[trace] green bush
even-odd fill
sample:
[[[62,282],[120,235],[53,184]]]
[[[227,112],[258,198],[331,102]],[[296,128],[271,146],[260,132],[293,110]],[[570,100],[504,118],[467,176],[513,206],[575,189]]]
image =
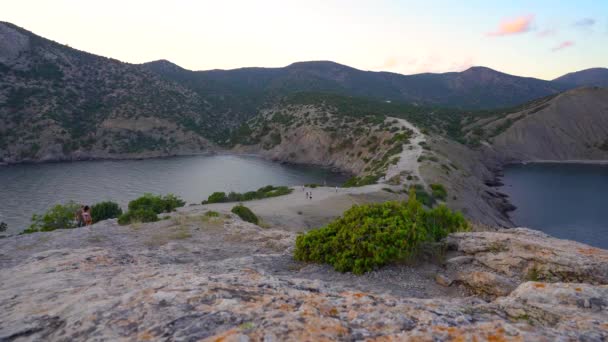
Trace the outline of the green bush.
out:
[[[137,222],[153,222],[158,221],[158,217],[156,213],[151,209],[147,208],[138,208],[140,209],[130,210],[123,214],[118,218],[118,222],[120,225],[124,225]]]
[[[417,184],[410,187],[410,193],[412,188],[413,189],[414,189],[417,200],[423,204],[424,205],[430,208],[433,207],[436,201],[434,197],[426,191],[422,185],[418,184]]]
[[[32,217],[32,223],[29,228],[23,231],[23,233],[43,232],[52,231],[58,229],[67,229],[76,228],[75,216],[80,207],[77,203],[71,201],[65,204],[58,204],[54,206],[45,213],[41,215],[34,214]]]
[[[274,197],[289,194],[293,191],[291,188],[284,186],[275,186],[270,185],[257,189],[259,190],[254,191],[250,191],[245,193],[241,193],[231,192],[227,195],[223,192],[216,192],[209,196],[207,200],[202,202],[202,204],[216,203],[233,202],[239,202]]]
[[[376,175],[367,175],[369,176],[360,177],[354,176],[347,180],[343,185],[343,187],[358,187],[367,185],[376,184],[380,176]]]
[[[227,197],[225,193],[226,192],[214,192],[213,194],[209,196],[207,202],[202,204],[211,203],[218,203],[225,202],[227,201]]]
[[[258,218],[250,209],[246,207],[241,204],[238,205],[232,208],[231,212],[237,215],[243,220],[252,223],[256,224],[260,223]]]
[[[117,203],[109,201],[105,201],[107,202],[102,202],[95,204],[91,207],[91,215],[93,222],[97,222],[108,219],[115,218],[119,217],[123,213],[121,208]]]
[[[469,230],[469,225],[460,213],[455,213],[443,206],[427,211],[416,198],[416,191],[411,188],[408,202],[392,202],[355,206],[345,212],[343,216],[323,227],[297,237],[294,258],[301,261],[324,263],[330,264],[339,272],[351,271],[356,274],[361,274],[391,262],[405,259],[416,254],[422,243],[440,240],[452,232]]]
[[[128,203],[128,211],[120,216],[117,222],[122,225],[134,222],[151,222],[158,220],[157,214],[166,213],[173,211],[177,208],[185,205],[185,202],[180,198],[172,194],[170,194],[163,196],[147,193],[140,197]]]
[[[165,212],[170,212],[176,209],[176,208],[184,206],[185,202],[178,197],[172,194],[170,194],[163,196],[147,193],[140,197],[128,203],[128,207],[129,211],[134,211],[140,209],[148,209],[158,214]]]
[[[432,192],[432,196],[437,199],[439,199],[443,201],[445,201],[447,197],[447,191],[443,185],[441,184],[430,184],[430,185]]]

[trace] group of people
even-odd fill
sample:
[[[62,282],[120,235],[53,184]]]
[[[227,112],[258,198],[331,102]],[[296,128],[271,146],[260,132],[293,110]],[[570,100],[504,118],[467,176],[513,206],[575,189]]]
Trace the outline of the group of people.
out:
[[[312,200],[312,191],[306,191],[306,199]],[[338,186],[335,187],[335,192],[338,193]],[[302,187],[303,192],[306,188],[306,186],[302,186]]]
[[[79,209],[76,211],[75,216],[75,220],[77,224],[77,227],[80,227],[92,225],[93,222],[92,217],[90,211],[90,207],[87,205],[81,205]]]

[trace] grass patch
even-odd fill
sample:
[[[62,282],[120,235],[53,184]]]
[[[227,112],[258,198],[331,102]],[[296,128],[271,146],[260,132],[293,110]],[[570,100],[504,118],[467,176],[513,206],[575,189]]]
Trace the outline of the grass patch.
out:
[[[244,206],[240,204],[232,208],[231,212],[235,214],[241,218],[243,220],[250,223],[257,224],[259,223],[259,219],[249,208]]]

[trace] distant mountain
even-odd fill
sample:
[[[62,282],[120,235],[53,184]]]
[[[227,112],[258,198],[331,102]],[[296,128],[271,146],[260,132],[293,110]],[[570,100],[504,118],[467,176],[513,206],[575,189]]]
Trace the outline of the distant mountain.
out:
[[[472,110],[509,107],[585,84],[605,84],[605,69],[594,69],[567,75],[554,81],[547,81],[510,75],[482,67],[474,67],[462,72],[435,74],[402,75],[397,73],[364,71],[329,61],[298,62],[281,68],[244,68],[229,70],[190,71],[165,60],[135,65],[83,52],[43,38],[10,23],[0,22],[0,162],[152,156],[182,154],[204,151],[229,141],[233,130],[261,112],[301,93],[306,102],[333,101],[347,108],[360,111],[359,104],[368,110],[394,112],[425,127],[459,138],[463,111],[470,119]]]
[[[483,67],[474,67],[462,72],[454,72],[439,74],[428,73],[413,75],[404,75],[393,73],[364,71],[329,61],[301,62],[292,64],[283,68],[245,68],[230,70],[188,71],[179,67],[167,68],[165,60],[143,64],[145,67],[163,76],[187,86],[207,92],[211,86],[222,93],[236,91],[253,96],[261,101],[273,97],[301,91],[332,92],[345,95],[371,97],[384,100],[414,103],[421,105],[451,107],[470,109],[484,109],[508,107],[569,89],[571,85],[531,78],[514,76]]]
[[[554,80],[552,80],[556,83],[566,84],[570,86],[574,86],[578,87],[583,86],[589,86],[608,87],[608,68],[590,68],[592,69],[587,69],[576,72],[569,73]]]

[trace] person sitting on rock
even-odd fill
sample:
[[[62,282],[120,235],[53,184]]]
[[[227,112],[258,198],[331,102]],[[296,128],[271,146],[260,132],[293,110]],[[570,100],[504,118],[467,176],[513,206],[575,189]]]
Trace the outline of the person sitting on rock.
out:
[[[88,206],[84,206],[83,211],[81,216],[83,221],[86,226],[92,225],[92,218],[90,212],[90,207]]]

